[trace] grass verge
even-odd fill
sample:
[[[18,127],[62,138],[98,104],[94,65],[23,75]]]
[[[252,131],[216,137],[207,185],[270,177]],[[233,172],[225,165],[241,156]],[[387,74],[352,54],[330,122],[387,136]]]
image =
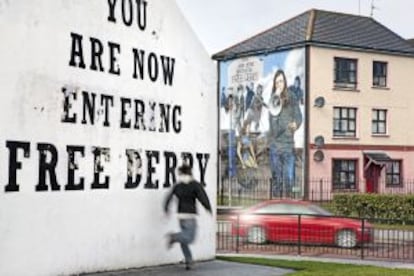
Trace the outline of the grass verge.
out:
[[[227,261],[269,266],[288,269],[292,269],[297,271],[286,275],[301,276],[319,275],[326,276],[330,275],[341,276],[379,276],[377,275],[386,276],[405,276],[414,275],[414,270],[408,269],[400,269],[386,268],[364,265],[358,265],[322,262],[310,261],[298,261],[280,260],[264,258],[236,257],[218,256],[217,259]]]

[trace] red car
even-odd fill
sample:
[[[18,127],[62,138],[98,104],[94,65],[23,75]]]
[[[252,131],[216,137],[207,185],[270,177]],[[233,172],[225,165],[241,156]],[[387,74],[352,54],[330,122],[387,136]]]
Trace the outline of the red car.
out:
[[[367,221],[362,224],[362,220],[338,217],[335,217],[329,212],[320,207],[309,202],[296,200],[271,200],[260,203],[240,212],[238,216],[232,216],[232,234],[238,236],[246,238],[248,242],[252,243],[279,242],[298,243],[300,238],[301,243],[334,245],[345,248],[353,248],[362,243],[368,243],[373,241],[373,228]]]

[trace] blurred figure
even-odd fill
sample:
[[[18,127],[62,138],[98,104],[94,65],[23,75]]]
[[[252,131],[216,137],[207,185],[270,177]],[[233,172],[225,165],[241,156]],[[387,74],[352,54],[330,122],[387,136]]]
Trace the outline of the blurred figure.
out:
[[[197,199],[211,215],[212,212],[211,207],[208,197],[201,184],[192,177],[192,168],[185,164],[178,168],[178,175],[177,182],[167,196],[164,206],[164,212],[168,215],[170,202],[174,196],[178,199],[177,218],[178,216],[181,232],[173,233],[168,234],[168,248],[170,249],[176,241],[180,244],[185,260],[185,266],[188,271],[191,267],[193,260],[192,253],[188,245],[194,241],[197,227],[196,218],[197,213],[196,204]]]

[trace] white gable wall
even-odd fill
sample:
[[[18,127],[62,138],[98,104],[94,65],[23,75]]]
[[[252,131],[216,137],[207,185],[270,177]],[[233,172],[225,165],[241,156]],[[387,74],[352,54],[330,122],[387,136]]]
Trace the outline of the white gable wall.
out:
[[[204,171],[207,192],[214,207],[217,166],[217,123],[216,68],[180,13],[174,1],[153,0],[143,1],[122,1],[39,0],[35,1],[0,1],[0,32],[2,36],[0,47],[0,111],[0,252],[0,275],[61,275],[172,263],[182,259],[178,245],[170,251],[165,250],[165,233],[178,228],[174,211],[170,217],[165,217],[162,211],[162,203],[172,179],[166,177],[168,156],[174,155],[180,165],[182,152],[189,152],[194,159],[195,177],[200,180],[200,171]],[[195,259],[213,259],[215,251],[214,219],[200,208],[199,235],[193,247]],[[164,81],[161,64],[158,68],[158,78],[155,79],[155,62],[143,67],[144,79],[134,77],[134,61],[133,48],[144,51],[146,56],[153,55],[150,62],[161,61],[161,55],[174,61],[174,70],[171,81]],[[131,26],[124,25],[122,18],[122,2],[127,12],[131,2],[136,16],[136,2],[146,2],[146,24],[142,31],[134,20]],[[134,150],[141,156],[142,166],[139,171],[132,166],[133,180],[138,173],[141,177],[137,187],[126,188],[128,173],[127,149]],[[91,37],[95,44],[95,54],[102,45],[102,73],[96,58],[97,70],[91,69]],[[169,129],[161,125],[160,105],[169,106]],[[87,109],[84,113],[84,98],[95,99],[93,124]],[[79,43],[74,47],[73,36],[82,36],[82,52],[85,68],[79,68]],[[143,123],[138,123],[140,129],[135,129],[135,101],[140,104]],[[116,24],[109,21],[109,3],[115,3]],[[109,42],[120,46],[113,49],[113,71],[119,73],[110,73],[111,59]],[[45,184],[39,185],[42,169],[45,173]],[[70,65],[71,57],[76,51],[75,65]],[[70,105],[65,109],[65,94]],[[158,156],[150,157],[146,153],[151,151]],[[54,186],[49,182],[56,174]],[[155,102],[155,109],[151,112],[151,104]],[[102,148],[99,154],[92,151]],[[196,155],[201,159],[201,168]],[[130,16],[125,13],[127,23]],[[154,125],[150,119],[155,116]],[[99,179],[94,181],[95,173]]]

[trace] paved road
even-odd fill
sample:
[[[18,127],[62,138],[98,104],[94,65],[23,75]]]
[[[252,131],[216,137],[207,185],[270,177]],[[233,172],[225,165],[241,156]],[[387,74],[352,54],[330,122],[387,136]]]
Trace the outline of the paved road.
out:
[[[195,263],[192,270],[187,271],[182,264],[176,265],[161,266],[138,269],[133,269],[100,273],[82,274],[85,276],[155,276],[180,276],[184,275],[199,276],[252,276],[272,276],[285,275],[294,271],[292,270],[284,269],[255,265],[244,264],[232,262],[228,262],[219,260],[210,261]]]

